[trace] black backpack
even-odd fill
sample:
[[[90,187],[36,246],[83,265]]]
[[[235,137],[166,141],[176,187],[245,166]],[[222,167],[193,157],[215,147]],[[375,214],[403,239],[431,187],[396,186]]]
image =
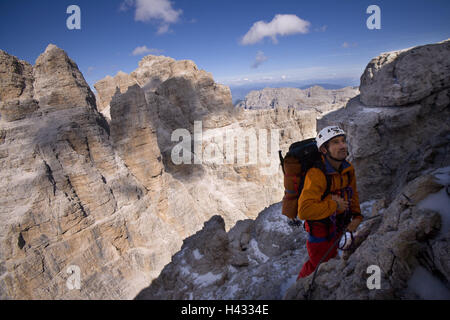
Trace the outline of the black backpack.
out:
[[[295,220],[298,214],[298,200],[303,189],[305,177],[308,170],[313,167],[319,168],[325,175],[327,182],[327,188],[321,198],[322,201],[330,192],[331,184],[331,177],[325,173],[325,166],[322,161],[321,156],[314,138],[296,142],[290,145],[288,153],[283,158],[281,150],[279,152],[279,156],[284,176],[284,180],[285,194],[282,201],[282,214],[293,220]]]

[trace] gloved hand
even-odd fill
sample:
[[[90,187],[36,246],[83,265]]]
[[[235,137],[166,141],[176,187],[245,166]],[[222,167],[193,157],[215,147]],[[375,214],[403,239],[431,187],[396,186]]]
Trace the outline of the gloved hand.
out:
[[[354,232],[362,221],[363,219],[363,217],[361,216],[358,216],[354,217],[347,227],[347,231],[352,232]]]

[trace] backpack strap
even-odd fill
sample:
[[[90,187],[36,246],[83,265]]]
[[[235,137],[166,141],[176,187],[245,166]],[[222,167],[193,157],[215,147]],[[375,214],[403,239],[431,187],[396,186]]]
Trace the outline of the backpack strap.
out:
[[[323,201],[327,195],[328,196],[330,194],[331,186],[331,176],[324,173],[326,178],[327,184],[326,190],[324,194],[322,195],[321,200]]]
[[[322,161],[319,161],[315,163],[314,167],[315,167],[321,170],[325,177],[327,182],[326,189],[324,193],[321,197],[321,201],[322,201],[326,198],[325,197],[329,195],[331,190],[331,181],[332,177],[331,176],[326,174],[326,170],[325,165]]]
[[[279,155],[280,163],[282,167],[283,174],[285,174],[284,167],[284,159],[282,155],[282,151],[280,149],[279,151]]]

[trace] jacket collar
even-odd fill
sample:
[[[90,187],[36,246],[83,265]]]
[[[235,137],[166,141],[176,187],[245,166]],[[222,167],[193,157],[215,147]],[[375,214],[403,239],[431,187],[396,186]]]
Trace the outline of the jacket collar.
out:
[[[340,172],[336,171],[334,167],[332,166],[324,155],[322,155],[323,160],[324,160],[326,172],[326,174],[341,173],[346,169],[351,166],[349,162],[345,160],[341,163],[341,168]]]

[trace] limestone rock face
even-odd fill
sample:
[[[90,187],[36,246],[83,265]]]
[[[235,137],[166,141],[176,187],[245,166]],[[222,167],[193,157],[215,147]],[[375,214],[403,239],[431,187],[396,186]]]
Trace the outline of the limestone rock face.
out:
[[[8,101],[0,102],[0,114],[2,118],[6,121],[14,121],[22,119],[26,117],[31,114],[39,108],[37,101],[33,99],[27,99],[23,100],[19,99],[14,99]]]
[[[137,82],[127,74],[121,71],[119,71],[115,77],[108,76],[101,80],[97,82],[94,86],[97,91],[101,93],[97,95],[97,106],[99,111],[104,113],[108,111],[110,102],[112,98],[115,94],[118,89],[122,93],[126,92],[129,87],[134,85]],[[110,119],[110,116],[107,117]]]
[[[137,179],[145,186],[147,190],[155,189],[151,182],[157,183],[154,178],[161,175],[163,171],[161,152],[158,147],[156,134],[149,118],[152,114],[145,99],[144,92],[137,84],[129,89],[125,94],[118,96],[114,102],[114,107],[112,110],[112,120],[110,124],[111,130],[111,137],[115,148],[126,165]]]
[[[170,258],[171,253],[178,249],[181,238],[158,214],[158,200],[149,197],[145,185],[135,178],[113,146],[109,133],[111,128],[97,111],[89,88],[82,82],[74,65],[60,49],[49,47],[40,62],[24,79],[26,95],[13,94],[16,82],[2,87],[3,98],[0,122],[0,226],[0,299],[124,299],[132,297],[149,281],[156,276]],[[67,283],[72,266],[80,268],[81,289],[70,289]],[[18,79],[24,74],[20,68],[15,68],[9,78]],[[8,64],[2,64],[0,73],[7,74],[11,71]],[[63,106],[58,105],[56,98],[66,99]],[[29,100],[34,107],[23,111]],[[56,75],[67,78],[56,82]],[[38,89],[35,95],[28,87]],[[12,56],[7,61],[16,61]],[[72,78],[66,77],[71,72]]]
[[[37,103],[33,98],[33,84],[34,80],[33,73],[33,67],[28,63],[8,54],[0,49],[0,116],[6,121],[13,121],[25,118],[29,114],[38,109]]]
[[[0,101],[1,102],[20,98],[27,99],[33,98],[33,67],[28,63],[8,54],[2,50],[0,50]]]
[[[436,92],[444,89],[450,87],[450,39],[438,43],[425,45],[393,52],[384,53],[370,61],[361,77],[361,83],[360,87],[361,95],[361,102],[369,106],[399,106],[416,103]]]
[[[76,105],[96,108],[95,97],[78,68],[75,62],[72,61],[63,50],[51,44],[45,49],[47,50],[37,58],[35,66],[33,70],[35,80],[34,87],[34,93],[35,99],[39,101],[40,105],[45,106],[55,106],[59,108]]]

